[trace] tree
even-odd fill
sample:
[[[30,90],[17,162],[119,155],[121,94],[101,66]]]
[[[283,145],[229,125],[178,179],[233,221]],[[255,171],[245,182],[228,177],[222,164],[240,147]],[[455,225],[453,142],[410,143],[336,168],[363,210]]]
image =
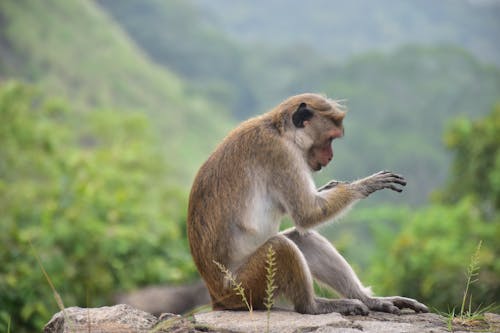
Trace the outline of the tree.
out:
[[[471,121],[465,118],[458,119],[447,133],[445,137],[446,144],[455,154],[451,179],[443,194],[445,202],[453,203],[465,196],[473,196],[482,209],[485,218],[492,219],[500,210],[500,104],[496,104],[490,115],[479,121]]]
[[[391,242],[383,235],[378,234],[376,241],[375,265],[371,266],[369,271],[370,279],[382,294],[394,293],[416,298],[434,307],[445,310],[461,303],[465,282],[465,270],[479,242],[483,244],[479,256],[480,270],[479,281],[471,286],[472,304],[476,307],[481,304],[486,305],[500,301],[500,242],[499,192],[500,188],[500,108],[498,104],[487,117],[474,121],[461,118],[454,123],[445,136],[448,147],[455,153],[453,167],[448,186],[435,195],[433,203],[415,211],[408,210],[407,216],[399,221],[398,226],[401,231],[396,232]],[[374,230],[379,228],[374,221],[370,221]]]
[[[15,83],[0,85],[0,204],[0,242],[4,250],[0,252],[0,330],[5,330],[10,317],[12,322],[11,331],[20,332],[39,331],[57,309],[52,293],[34,258],[39,257],[66,306],[101,306],[110,302],[114,293],[141,285],[184,280],[194,274],[195,270],[190,258],[185,238],[186,193],[173,185],[168,175],[170,169],[147,118],[137,113],[108,110],[96,110],[77,113],[66,102],[41,95],[31,87]]]

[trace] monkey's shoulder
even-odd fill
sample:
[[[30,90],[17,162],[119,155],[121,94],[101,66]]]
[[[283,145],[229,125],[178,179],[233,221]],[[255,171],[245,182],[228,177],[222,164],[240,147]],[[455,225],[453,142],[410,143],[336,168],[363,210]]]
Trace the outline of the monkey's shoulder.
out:
[[[273,155],[279,151],[283,145],[283,138],[274,127],[266,123],[261,124],[253,121],[249,121],[244,123],[230,133],[218,146],[210,158],[216,160],[223,159],[230,160],[230,163],[242,161],[248,162],[248,159],[254,159],[262,156]]]

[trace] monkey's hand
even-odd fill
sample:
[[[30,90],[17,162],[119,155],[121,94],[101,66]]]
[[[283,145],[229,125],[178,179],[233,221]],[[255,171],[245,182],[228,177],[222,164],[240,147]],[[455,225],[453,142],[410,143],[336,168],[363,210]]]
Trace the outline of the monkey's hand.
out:
[[[356,181],[350,184],[364,197],[366,197],[376,191],[383,189],[390,189],[397,192],[402,192],[402,188],[396,185],[404,186],[407,184],[406,180],[401,176],[388,171],[381,171],[365,178]]]
[[[429,312],[428,308],[423,304],[413,299],[404,297],[396,296],[391,297],[371,297],[362,301],[371,310],[396,314],[400,314],[401,313],[400,309],[411,309],[418,313],[424,313]]]
[[[348,182],[342,181],[332,180],[326,184],[318,189],[318,193],[319,192],[331,189],[335,187],[340,184],[348,184]]]

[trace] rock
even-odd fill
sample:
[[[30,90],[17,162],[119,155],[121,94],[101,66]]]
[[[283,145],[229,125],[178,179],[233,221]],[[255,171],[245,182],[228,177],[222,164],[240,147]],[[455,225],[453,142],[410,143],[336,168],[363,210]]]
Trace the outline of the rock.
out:
[[[372,312],[367,316],[343,316],[337,313],[318,315],[305,315],[290,311],[276,311],[272,310],[270,318],[269,332],[292,333],[304,332],[311,333],[376,333],[380,332],[393,333],[448,333],[446,318],[433,313],[417,314],[410,312],[405,312],[399,315],[377,312]],[[267,313],[263,311],[244,312],[222,311],[214,311],[194,315],[196,325],[205,325],[214,329],[226,329],[237,332],[267,332]],[[462,332],[473,331],[478,328],[455,327],[455,332]]]
[[[117,294],[114,299],[117,304],[128,304],[138,309],[157,315],[163,312],[178,313],[180,314],[210,302],[210,298],[207,290],[202,280],[193,284],[177,286],[165,285],[152,286],[140,289],[129,293]]]
[[[96,308],[89,308],[71,307],[57,313],[52,318],[44,327],[44,333],[144,333],[214,333],[218,332],[231,333],[231,331],[223,329],[213,330],[202,325],[199,327],[187,319],[175,314],[166,313],[161,315],[160,319],[149,313],[136,309],[129,305],[122,304],[118,305]]]
[[[94,332],[92,333],[103,332],[147,332],[153,328],[158,321],[156,317],[151,314],[136,309],[128,305],[122,304],[110,307],[90,308],[71,307],[57,313],[51,319],[44,328],[44,333]]]
[[[485,317],[485,321],[489,324],[491,331],[496,333],[500,333],[500,315],[498,314],[491,313],[487,313],[483,316]]]
[[[263,311],[254,311],[250,313],[246,311],[214,311],[194,315],[195,322],[212,328],[227,329],[239,332],[266,332],[267,326],[267,313]],[[338,327],[349,328],[351,327],[350,321],[343,318],[339,313],[333,313],[325,315],[304,315],[289,311],[272,311],[270,317],[270,332],[314,332],[314,328],[327,327],[334,324]]]
[[[245,332],[267,332],[267,313],[263,311],[215,311],[195,314],[192,320],[173,314],[162,314],[159,318],[149,313],[136,309],[129,305],[122,304],[117,306],[85,309],[77,307],[68,308],[54,315],[44,328],[44,333],[102,333],[107,332],[111,333],[134,332],[177,333],[222,332],[226,333]],[[284,310],[273,310],[270,315],[269,332],[298,333],[372,333],[377,332],[396,333],[441,333],[450,332],[447,328],[447,318],[432,313],[418,314],[411,312],[405,312],[400,315],[376,312],[372,312],[367,316],[343,316],[337,313],[318,315],[306,315]],[[499,332],[500,316],[495,314],[485,314],[485,320],[480,323],[453,323],[453,332]]]

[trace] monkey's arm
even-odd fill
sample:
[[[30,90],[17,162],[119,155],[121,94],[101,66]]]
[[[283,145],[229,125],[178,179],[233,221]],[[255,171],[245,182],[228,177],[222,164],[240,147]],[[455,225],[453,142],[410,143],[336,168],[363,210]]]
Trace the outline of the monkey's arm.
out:
[[[299,194],[294,191],[290,191],[284,196],[287,202],[286,206],[288,210],[298,227],[306,228],[310,228],[337,216],[347,209],[360,199],[365,198],[372,193],[379,190],[387,188],[399,192],[403,190],[396,185],[405,186],[406,182],[403,177],[387,171],[382,171],[367,177],[350,183],[333,181],[314,192],[304,193]],[[295,188],[306,188],[297,185]]]
[[[319,188],[318,189],[317,191],[319,192],[331,189],[335,187],[340,184],[347,184],[350,182],[343,181],[331,180],[326,184]]]

